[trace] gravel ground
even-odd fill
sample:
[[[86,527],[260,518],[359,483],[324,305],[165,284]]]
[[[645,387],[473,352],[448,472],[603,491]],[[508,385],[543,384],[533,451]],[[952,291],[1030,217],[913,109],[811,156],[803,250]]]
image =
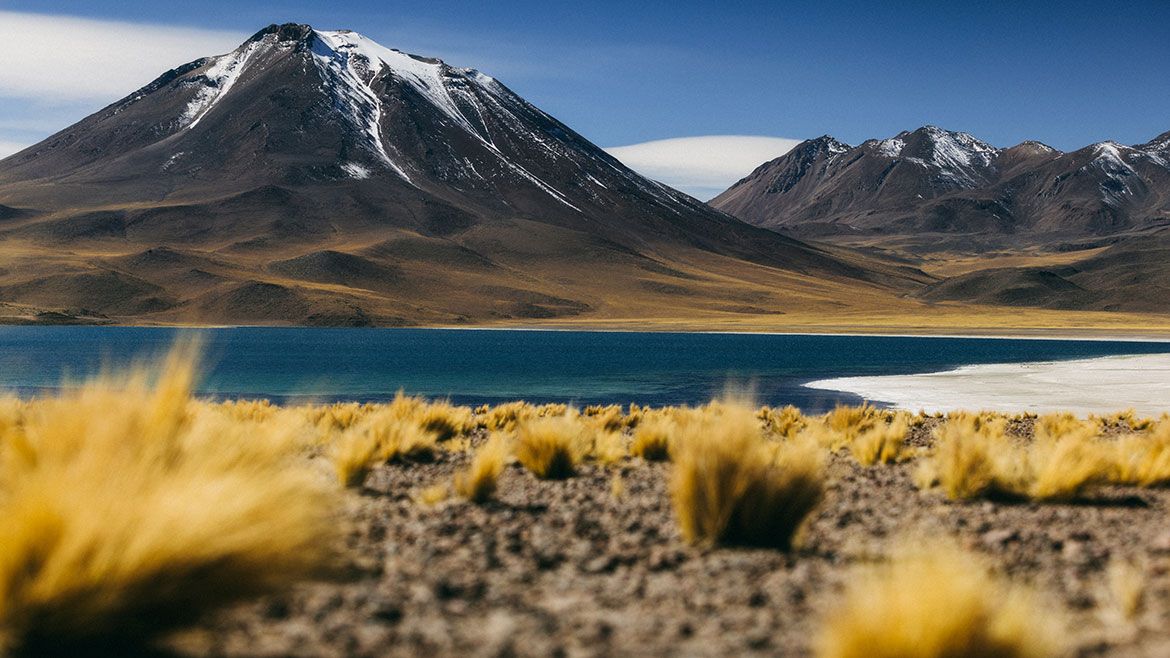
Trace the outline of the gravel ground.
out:
[[[919,492],[913,484],[914,463],[861,468],[844,454],[830,459],[828,496],[808,524],[800,548],[790,553],[729,548],[701,550],[681,542],[667,492],[670,465],[631,460],[621,467],[584,466],[573,479],[541,482],[513,463],[502,475],[497,500],[479,507],[456,500],[426,506],[415,499],[420,489],[448,481],[471,457],[453,452],[427,464],[387,465],[372,472],[363,491],[347,493],[342,517],[346,535],[336,576],[220,613],[200,627],[169,640],[169,648],[189,655],[348,656],[641,656],[810,655],[820,620],[832,612],[854,567],[875,562],[913,539],[948,537],[985,556],[1014,581],[1030,583],[1051,595],[1051,614],[1061,614],[1077,656],[1170,656],[1170,527],[1166,522],[1170,491],[1109,488],[1075,504],[951,503],[937,493]],[[1143,588],[1143,606],[1133,619],[1122,615],[1109,574],[1128,564]],[[916,428],[911,444],[928,446],[930,427]],[[1032,428],[1025,422],[1012,429],[1026,436]]]

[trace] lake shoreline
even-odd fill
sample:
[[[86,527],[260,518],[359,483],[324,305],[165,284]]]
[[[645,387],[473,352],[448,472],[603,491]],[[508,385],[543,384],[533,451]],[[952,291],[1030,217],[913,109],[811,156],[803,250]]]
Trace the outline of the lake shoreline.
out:
[[[1157,343],[1170,341],[1170,330],[1134,328],[1130,329],[1085,329],[1081,330],[1032,328],[1016,328],[999,331],[983,331],[977,328],[959,328],[955,331],[942,332],[930,330],[915,331],[904,327],[893,327],[888,330],[858,330],[852,325],[842,326],[840,330],[829,328],[810,330],[797,327],[790,330],[768,328],[752,329],[729,329],[703,324],[688,328],[666,323],[595,325],[591,324],[517,325],[478,324],[474,325],[364,326],[345,326],[284,324],[148,323],[125,324],[113,322],[13,322],[0,320],[0,329],[15,327],[96,327],[119,329],[223,330],[242,329],[283,329],[377,331],[386,330],[498,331],[517,332],[568,332],[610,334],[668,334],[863,337],[1031,340],[1125,342]]]
[[[964,410],[985,410],[1006,413],[1044,413],[1067,412],[1079,415],[1102,414],[1131,409],[1144,416],[1157,416],[1170,411],[1170,354],[1104,356],[1086,359],[967,365],[949,370],[919,374],[832,378],[805,383],[811,389],[850,393],[898,409],[943,413]]]

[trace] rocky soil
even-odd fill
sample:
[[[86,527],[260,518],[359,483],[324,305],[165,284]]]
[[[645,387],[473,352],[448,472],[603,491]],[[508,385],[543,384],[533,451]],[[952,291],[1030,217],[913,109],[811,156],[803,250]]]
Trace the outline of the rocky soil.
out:
[[[186,655],[269,656],[639,656],[810,655],[821,620],[831,614],[855,568],[879,561],[905,543],[946,536],[985,556],[1013,581],[1033,584],[1051,599],[1045,609],[1062,620],[1076,656],[1170,656],[1170,492],[1109,487],[1076,504],[1024,504],[946,501],[938,492],[921,492],[913,485],[914,462],[863,469],[844,453],[830,459],[828,496],[808,524],[800,548],[790,553],[730,548],[702,550],[683,543],[676,528],[667,490],[670,465],[633,460],[615,468],[587,465],[566,481],[539,481],[514,463],[502,475],[497,500],[479,507],[454,499],[430,505],[417,501],[420,490],[446,482],[471,459],[467,453],[445,453],[432,463],[384,466],[372,473],[361,491],[348,494],[340,517],[346,532],[337,574],[216,615],[199,628],[168,640],[167,649]],[[1128,581],[1143,593],[1137,614],[1126,617],[1121,604]],[[930,427],[916,429],[912,444],[927,445]]]

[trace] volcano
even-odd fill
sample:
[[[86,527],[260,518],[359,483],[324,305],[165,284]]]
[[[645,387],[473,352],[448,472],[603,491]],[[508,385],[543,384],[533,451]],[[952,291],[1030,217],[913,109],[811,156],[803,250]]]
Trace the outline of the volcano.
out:
[[[358,33],[289,24],[265,27],[233,52],[173,68],[140,90],[0,163],[0,300],[12,315],[30,318],[71,318],[136,323],[451,324],[598,315],[640,317],[666,309],[683,313],[779,312],[794,296],[828,301],[840,287],[897,291],[923,282],[921,273],[869,260],[846,250],[821,248],[744,223],[670,188],[642,177],[485,73],[383,47]]]

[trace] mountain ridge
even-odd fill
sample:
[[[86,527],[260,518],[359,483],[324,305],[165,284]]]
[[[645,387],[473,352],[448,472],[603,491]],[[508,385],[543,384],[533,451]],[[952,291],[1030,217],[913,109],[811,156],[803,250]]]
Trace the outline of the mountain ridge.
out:
[[[798,146],[789,153],[763,165],[711,201],[711,205],[751,223],[805,237],[830,239],[925,235],[945,237],[935,243],[948,250],[958,243],[947,236],[977,235],[984,244],[990,235],[1042,244],[1057,241],[1073,242],[1151,227],[1170,217],[1170,132],[1142,144],[1127,146],[1111,141],[1099,142],[1067,153],[1033,140],[998,149],[967,134],[930,125],[885,139],[873,139],[831,154]],[[930,240],[913,246],[927,250]]]
[[[264,27],[230,53],[191,61],[32,147],[0,161],[0,204],[21,210],[0,221],[0,248],[16,266],[0,274],[0,301],[38,312],[159,322],[254,322],[349,324],[453,324],[597,313],[643,314],[654,308],[680,308],[689,313],[732,313],[741,308],[778,308],[793,297],[830,305],[833,295],[859,288],[899,294],[933,279],[910,267],[874,260],[850,251],[813,245],[749,225],[666,186],[647,180],[489,75],[381,46],[356,32],[316,30],[301,23]],[[174,252],[184,257],[161,263],[159,255]]]

